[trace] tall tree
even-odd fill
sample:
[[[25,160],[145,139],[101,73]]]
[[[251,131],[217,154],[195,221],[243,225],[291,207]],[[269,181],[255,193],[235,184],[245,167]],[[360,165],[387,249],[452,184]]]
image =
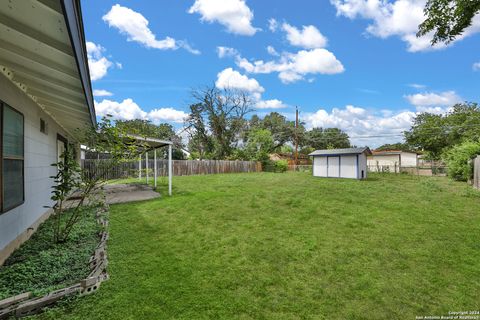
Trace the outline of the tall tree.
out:
[[[413,148],[406,143],[405,143],[397,142],[399,143],[387,144],[382,145],[379,147],[375,149],[378,151],[394,150],[407,151],[412,151]]]
[[[441,158],[442,153],[447,149],[466,140],[478,141],[480,138],[480,109],[476,103],[461,103],[453,106],[452,111],[444,115],[440,115],[428,113],[422,113],[417,115],[410,130],[405,133],[406,142],[413,147],[427,151],[429,156],[433,159],[437,160]]]
[[[342,148],[346,148],[350,147],[350,142],[348,134],[344,132],[338,128],[325,128],[327,129],[319,128],[314,128],[305,133],[305,147],[310,147],[314,149],[327,149]]]
[[[257,115],[252,116],[249,122],[252,129],[256,129],[256,128],[269,130],[271,132],[274,142],[274,149],[279,150],[288,143],[294,143],[295,139],[295,121],[290,121],[284,116],[277,112],[272,112],[268,114],[262,119],[259,119]],[[303,123],[299,123],[299,126],[297,130],[299,142],[299,144],[302,144],[305,130]]]
[[[192,152],[198,152],[201,158],[207,156],[217,159],[225,159],[232,155],[233,151],[237,146],[240,140],[242,132],[246,127],[247,122],[244,117],[251,111],[253,103],[249,94],[240,90],[224,89],[219,89],[214,86],[192,91],[192,97],[195,103],[190,106],[190,114],[186,122],[186,130],[189,134],[191,140],[194,139],[198,142],[190,145],[197,148]],[[210,144],[213,146],[210,155],[206,152]]]
[[[176,134],[174,129],[172,125],[166,123],[162,123],[157,125],[148,120],[136,119],[131,120],[116,120],[115,125],[117,127],[121,130],[129,134],[138,135],[145,137],[149,137],[159,139],[168,140],[173,142],[172,158],[176,160],[180,160],[185,158],[183,150],[184,150],[184,146],[181,138]],[[167,156],[166,149],[162,152],[156,154],[165,158]]]
[[[440,42],[449,43],[464,32],[464,30],[472,24],[472,20],[476,14],[480,11],[480,0],[428,0],[425,7],[424,12],[427,17],[425,21],[420,24],[417,37],[423,36],[431,32],[434,32],[432,41],[432,45]]]

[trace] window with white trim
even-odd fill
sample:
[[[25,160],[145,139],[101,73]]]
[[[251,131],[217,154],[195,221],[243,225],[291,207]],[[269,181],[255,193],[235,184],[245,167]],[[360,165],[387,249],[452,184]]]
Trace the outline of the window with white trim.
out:
[[[19,112],[8,105],[0,101],[1,113],[1,150],[1,211],[5,212],[18,206],[24,202],[24,116]]]

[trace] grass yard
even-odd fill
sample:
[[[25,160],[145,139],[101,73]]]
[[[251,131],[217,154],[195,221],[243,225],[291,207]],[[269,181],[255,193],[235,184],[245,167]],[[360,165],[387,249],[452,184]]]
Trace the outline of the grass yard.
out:
[[[480,194],[461,183],[456,183],[443,178],[426,178],[401,175],[373,175],[366,181],[315,178],[306,173],[261,173],[174,177],[174,196],[143,202],[111,206],[110,214],[109,271],[111,277],[96,294],[64,303],[35,318],[44,319],[413,319],[417,316],[446,315],[449,311],[480,310]]]

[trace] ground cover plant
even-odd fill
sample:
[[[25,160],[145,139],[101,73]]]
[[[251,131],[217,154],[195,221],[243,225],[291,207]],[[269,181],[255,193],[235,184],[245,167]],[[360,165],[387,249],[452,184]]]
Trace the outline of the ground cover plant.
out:
[[[34,235],[11,255],[0,269],[0,299],[29,291],[38,296],[63,287],[73,284],[86,277],[90,271],[88,261],[99,241],[98,235],[100,228],[96,221],[94,207],[83,211],[79,221],[66,241],[60,244],[53,241],[55,234],[55,219],[49,219],[42,224]],[[72,213],[66,212],[67,217]]]
[[[367,181],[316,178],[307,173],[254,173],[174,177],[174,196],[141,202],[110,206],[109,279],[96,294],[59,305],[34,319],[412,319],[416,316],[440,315],[455,311],[480,309],[480,195],[465,184],[442,178],[387,174],[371,174]],[[159,191],[166,193],[163,185]]]

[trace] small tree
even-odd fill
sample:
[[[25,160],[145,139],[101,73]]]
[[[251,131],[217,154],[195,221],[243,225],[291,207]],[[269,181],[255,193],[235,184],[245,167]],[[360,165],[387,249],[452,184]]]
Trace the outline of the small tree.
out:
[[[62,160],[52,165],[57,166],[58,171],[57,175],[53,176],[54,182],[51,199],[56,202],[53,207],[55,223],[54,238],[55,243],[66,242],[72,230],[82,215],[86,208],[99,204],[94,197],[98,192],[102,185],[106,182],[104,173],[110,170],[123,161],[130,161],[136,159],[146,146],[140,144],[132,138],[129,138],[125,131],[121,128],[114,126],[109,117],[104,117],[96,128],[89,128],[79,132],[80,142],[86,145],[97,152],[109,154],[107,158],[97,162],[96,170],[92,171],[81,169],[76,159],[73,146],[69,146],[62,156]],[[76,194],[74,198],[70,198],[75,191]]]
[[[78,189],[82,186],[81,177],[81,170],[75,158],[75,155],[72,146],[68,146],[65,151],[61,156],[61,160],[51,166],[57,166],[58,170],[57,174],[53,177],[54,183],[51,200],[55,201],[55,205],[52,207],[54,211],[53,217],[54,221],[54,242],[58,243],[66,241],[70,232],[80,215],[80,211],[79,209],[83,202],[83,200],[77,202],[75,207],[67,204],[67,200],[71,196],[72,192]],[[72,211],[70,216],[65,222],[63,219],[65,211],[71,209]]]
[[[265,129],[258,129],[253,131],[249,134],[249,138],[245,149],[245,153],[250,160],[261,161],[264,165],[269,159],[269,154],[273,151],[274,147],[274,142],[272,134],[269,130]]]

